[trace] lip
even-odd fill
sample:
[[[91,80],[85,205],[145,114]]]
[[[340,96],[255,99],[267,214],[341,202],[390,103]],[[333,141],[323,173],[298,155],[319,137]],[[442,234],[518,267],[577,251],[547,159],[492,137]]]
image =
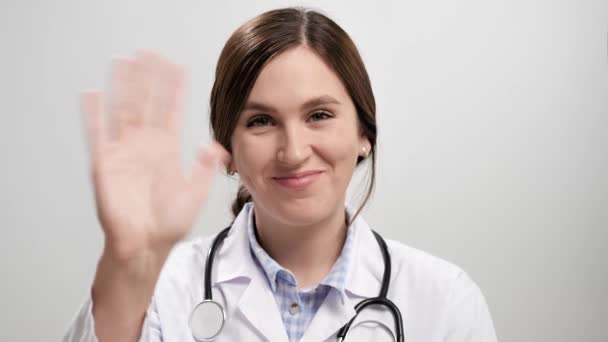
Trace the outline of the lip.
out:
[[[307,187],[313,183],[319,178],[323,171],[319,170],[310,170],[312,171],[307,171],[290,174],[283,175],[271,178],[280,185],[288,188],[297,189],[302,189]]]

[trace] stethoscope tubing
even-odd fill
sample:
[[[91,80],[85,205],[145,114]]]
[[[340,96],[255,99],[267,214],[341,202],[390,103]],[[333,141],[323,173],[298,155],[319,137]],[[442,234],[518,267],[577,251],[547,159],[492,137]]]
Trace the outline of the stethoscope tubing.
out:
[[[395,335],[397,342],[404,342],[404,331],[402,314],[399,309],[387,296],[390,284],[391,270],[391,260],[389,251],[385,241],[377,232],[372,230],[378,244],[382,253],[384,264],[384,270],[381,288],[378,297],[367,298],[355,305],[355,315],[339,331],[337,335],[339,342],[344,341],[349,330],[354,321],[362,310],[367,307],[373,305],[381,305],[388,309],[391,313],[394,319],[395,327],[396,331]],[[212,297],[212,291],[211,280],[213,263],[217,250],[230,231],[231,225],[220,231],[214,239],[211,246],[208,251],[205,264],[204,278],[204,301],[211,301],[215,302]],[[216,302],[221,308],[224,315],[223,309],[220,304]],[[219,331],[212,339],[219,335]]]
[[[213,262],[214,258],[216,254],[216,251],[221,243],[225,238],[228,234],[231,228],[231,225],[219,232],[214,239],[211,246],[208,251],[205,264],[205,270],[204,275],[205,279],[204,284],[204,300],[213,300],[212,295],[212,288],[211,281]]]

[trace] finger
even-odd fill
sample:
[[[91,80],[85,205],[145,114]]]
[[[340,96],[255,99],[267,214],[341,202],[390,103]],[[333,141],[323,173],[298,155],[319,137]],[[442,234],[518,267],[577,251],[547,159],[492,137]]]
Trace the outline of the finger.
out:
[[[136,67],[138,80],[141,84],[142,108],[142,117],[145,124],[149,126],[158,126],[158,118],[154,117],[155,113],[154,106],[155,105],[153,97],[156,96],[155,86],[158,70],[157,70],[155,53],[151,51],[143,50],[136,53]]]
[[[138,118],[140,125],[147,125],[146,107],[150,94],[150,74],[145,63],[137,53],[133,61],[132,68],[132,80],[129,93],[131,98],[130,102],[135,113],[134,116]]]
[[[165,109],[167,101],[166,67],[165,62],[161,56],[157,53],[152,51],[140,51],[137,55],[143,70],[142,75],[145,79],[147,96],[146,99],[144,119],[147,125],[162,128],[166,128],[165,119]]]
[[[101,92],[97,91],[89,91],[81,93],[81,109],[84,115],[85,129],[87,135],[88,149],[92,165],[96,165],[100,158],[102,147],[107,142],[108,134],[105,122],[105,118],[103,114],[103,96]]]
[[[182,68],[160,55],[156,55],[157,71],[158,76],[155,83],[155,88],[156,92],[153,98],[154,102],[154,111],[153,116],[157,119],[158,126],[164,128],[176,134],[179,123],[178,117],[181,111],[183,96],[184,85]]]
[[[157,55],[156,63],[157,71],[155,82],[155,96],[153,97],[154,103],[154,111],[153,115],[157,120],[158,126],[167,130],[167,121],[170,99],[174,90],[169,82],[170,76],[170,66],[168,61],[160,55]]]
[[[110,98],[110,118],[112,130],[118,140],[123,138],[129,129],[141,125],[142,121],[141,112],[138,111],[133,96],[133,60],[128,58],[121,57],[113,58],[112,65],[112,74]]]
[[[181,126],[183,109],[186,91],[186,76],[184,68],[176,64],[172,64],[169,76],[169,82],[171,85],[171,91],[167,108],[166,117],[166,122],[167,128],[171,133],[177,134]]]
[[[200,204],[206,197],[213,177],[222,157],[222,152],[217,145],[212,143],[212,144],[201,146],[198,151],[196,161],[193,167],[191,177],[188,188],[191,203]]]
[[[219,160],[226,170],[227,169],[228,169],[232,161],[232,157],[230,153],[224,148],[225,147],[215,140],[214,140],[210,143],[213,145],[213,149],[215,150]]]
[[[181,123],[181,112],[183,108],[183,102],[185,90],[185,77],[183,67],[174,63],[157,53],[150,51],[139,51],[137,57],[145,71],[144,73],[147,77],[147,83],[149,84],[147,102],[145,109],[145,116],[147,124],[161,128],[167,129],[171,132],[176,133]]]

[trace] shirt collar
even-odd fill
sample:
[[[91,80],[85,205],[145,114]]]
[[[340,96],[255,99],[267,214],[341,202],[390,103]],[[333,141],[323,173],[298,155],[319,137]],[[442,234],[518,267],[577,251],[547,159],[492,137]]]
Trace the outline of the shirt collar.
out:
[[[255,234],[253,210],[249,210],[247,222],[247,231],[252,257],[264,272],[273,292],[276,292],[276,288],[277,276],[281,278],[293,285],[297,285],[293,273],[280,265],[261,247],[257,241]],[[353,248],[354,242],[354,224],[350,224],[348,228],[345,242],[340,255],[333,266],[330,272],[319,284],[328,286],[334,288],[344,297],[345,291],[346,276],[352,263]],[[350,219],[350,210],[347,206],[346,211],[347,218]],[[245,204],[252,207],[247,209],[253,209],[253,203],[250,202]]]

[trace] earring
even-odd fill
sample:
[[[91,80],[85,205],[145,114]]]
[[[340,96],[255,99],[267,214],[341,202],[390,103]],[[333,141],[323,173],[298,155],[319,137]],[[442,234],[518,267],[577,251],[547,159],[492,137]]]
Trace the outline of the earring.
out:
[[[369,153],[370,152],[368,152],[366,147],[362,147],[363,154],[363,158],[366,159],[368,157]]]

